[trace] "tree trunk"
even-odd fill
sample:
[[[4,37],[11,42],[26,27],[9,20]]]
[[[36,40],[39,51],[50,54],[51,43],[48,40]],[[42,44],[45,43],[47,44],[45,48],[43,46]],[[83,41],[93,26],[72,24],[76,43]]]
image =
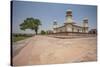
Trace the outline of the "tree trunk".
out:
[[[35,30],[36,36],[38,34],[38,30],[36,28]]]

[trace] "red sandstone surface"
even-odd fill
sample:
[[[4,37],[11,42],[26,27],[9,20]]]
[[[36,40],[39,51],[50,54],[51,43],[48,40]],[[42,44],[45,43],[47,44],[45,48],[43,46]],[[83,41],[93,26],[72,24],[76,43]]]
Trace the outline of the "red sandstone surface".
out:
[[[51,64],[66,63],[80,62],[89,61],[96,61],[97,56],[96,53],[97,53],[96,51],[97,47],[95,46],[97,46],[96,37],[79,38],[66,39],[62,39],[56,38],[45,36],[38,35],[38,36],[33,37],[29,39],[26,39],[25,42],[29,42],[25,44],[27,45],[24,44],[26,43],[24,43],[20,45],[26,45],[23,48],[21,48],[21,49],[18,54],[17,54],[12,58],[13,60],[13,65],[30,65],[45,64]],[[16,50],[19,47],[21,47],[21,46],[17,46]],[[13,50],[15,49],[14,47]],[[17,43],[16,45],[18,45]]]

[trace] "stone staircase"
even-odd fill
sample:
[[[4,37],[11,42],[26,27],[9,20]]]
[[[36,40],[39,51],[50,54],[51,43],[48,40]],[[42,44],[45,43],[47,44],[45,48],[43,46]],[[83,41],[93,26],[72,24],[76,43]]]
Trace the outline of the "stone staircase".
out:
[[[98,35],[92,35],[94,34],[90,35],[91,34],[87,35],[67,35],[69,36],[61,35],[49,35],[47,36],[57,38],[63,39],[67,39],[80,38],[85,38],[92,37],[96,37]]]

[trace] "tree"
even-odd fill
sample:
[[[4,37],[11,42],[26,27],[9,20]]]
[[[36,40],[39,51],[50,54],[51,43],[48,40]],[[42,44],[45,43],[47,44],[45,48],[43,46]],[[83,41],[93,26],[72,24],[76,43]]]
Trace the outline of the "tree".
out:
[[[29,18],[26,18],[22,24],[20,24],[20,29],[25,31],[26,29],[30,29],[35,31],[37,35],[39,27],[40,24],[41,26],[41,21],[39,19],[31,18],[33,17]]]
[[[44,35],[47,33],[43,30],[41,30],[41,34]]]

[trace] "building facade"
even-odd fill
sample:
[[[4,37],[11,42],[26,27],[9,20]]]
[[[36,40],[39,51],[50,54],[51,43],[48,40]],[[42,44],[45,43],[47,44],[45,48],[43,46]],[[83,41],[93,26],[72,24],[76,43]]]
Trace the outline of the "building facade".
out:
[[[76,25],[77,24],[73,21],[72,10],[70,9],[68,9],[66,13],[66,18],[65,22],[63,26],[60,26],[58,27],[57,21],[54,21],[53,26],[53,33],[59,33],[64,32],[68,32],[75,33],[73,32],[80,33],[88,33],[88,18],[84,18],[82,24],[82,26]]]

